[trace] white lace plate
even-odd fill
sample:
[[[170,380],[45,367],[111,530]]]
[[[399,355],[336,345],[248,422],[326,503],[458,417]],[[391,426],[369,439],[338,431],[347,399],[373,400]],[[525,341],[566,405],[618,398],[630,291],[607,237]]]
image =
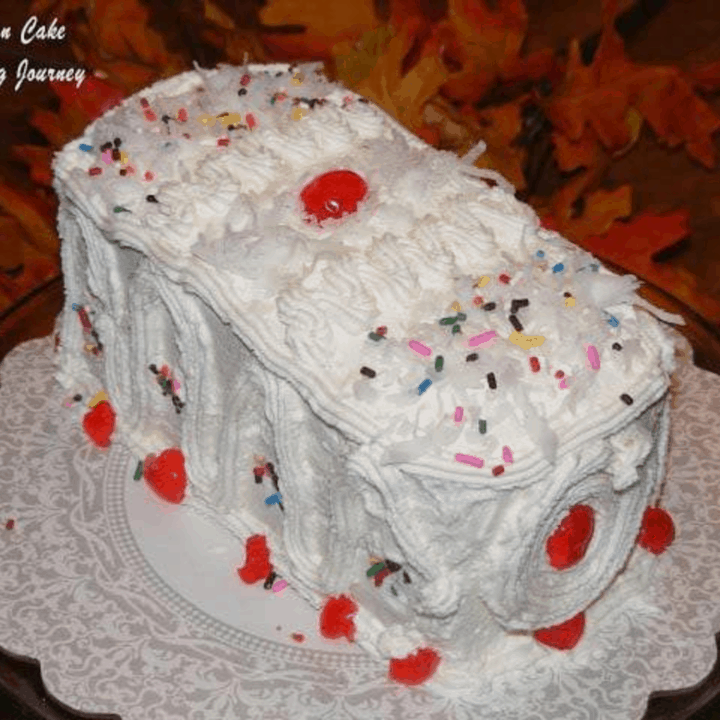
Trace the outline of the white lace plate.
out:
[[[643,715],[650,692],[690,687],[707,675],[715,660],[714,634],[720,629],[720,505],[716,490],[720,472],[720,378],[688,365],[681,370],[673,424],[669,472],[663,504],[672,514],[678,531],[675,542],[659,560],[641,550],[633,554],[627,572],[587,614],[586,635],[574,651],[560,654],[523,637],[512,638],[498,655],[498,672],[477,679],[474,705],[458,698],[438,697],[426,688],[408,689],[388,682],[385,668],[343,641],[329,642],[316,635],[316,613],[288,588],[279,593],[239,582],[235,569],[244,559],[240,543],[190,508],[168,506],[132,478],[137,460],[118,444],[105,453],[88,444],[80,429],[81,405],[66,409],[54,383],[51,339],[42,339],[15,348],[0,368],[0,646],[40,660],[46,686],[58,699],[84,711],[118,713],[126,720],[274,719],[313,720],[417,719],[635,720]],[[303,644],[290,638],[294,632],[304,633]],[[2,528],[10,517],[16,521],[12,530]]]

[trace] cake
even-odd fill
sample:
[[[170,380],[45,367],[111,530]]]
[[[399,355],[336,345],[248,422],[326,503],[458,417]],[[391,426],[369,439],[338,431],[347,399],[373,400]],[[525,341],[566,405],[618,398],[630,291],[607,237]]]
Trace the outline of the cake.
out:
[[[54,163],[66,298],[58,325],[57,380],[74,400],[89,438],[100,448],[120,442],[137,454],[139,474],[166,500],[202,507],[238,537],[246,551],[238,582],[287,583],[317,608],[321,633],[357,643],[389,666],[392,679],[412,684],[462,668],[490,669],[498,645],[511,635],[567,651],[583,640],[584,613],[618,577],[638,544],[657,554],[672,540],[672,522],[659,505],[669,430],[669,385],[675,362],[673,337],[657,318],[669,320],[637,295],[638,280],[615,274],[555,232],[546,229],[501,176],[473,166],[483,144],[463,158],[429,147],[364,98],[324,79],[317,64],[199,68],[157,83],[107,112],[57,154]]]

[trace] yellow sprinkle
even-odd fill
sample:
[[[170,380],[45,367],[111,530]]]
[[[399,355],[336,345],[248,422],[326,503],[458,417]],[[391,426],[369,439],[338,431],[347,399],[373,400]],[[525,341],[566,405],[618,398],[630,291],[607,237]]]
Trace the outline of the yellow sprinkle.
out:
[[[456,301],[451,305],[451,309],[456,312],[461,312],[462,308],[459,302],[457,301]]]
[[[109,399],[104,390],[100,390],[89,402],[87,407],[93,408],[101,402],[109,402]]]
[[[575,298],[571,297],[567,297],[569,298],[565,298],[565,307],[574,307],[576,303],[575,302]]]
[[[120,150],[120,160],[121,164],[127,164],[129,160],[129,158],[127,154],[124,150]]]
[[[483,287],[488,284],[490,280],[490,276],[483,276],[479,278],[479,279],[476,283],[476,287],[482,288]]]
[[[304,81],[304,75],[301,73],[297,73],[292,77],[291,82],[293,85],[297,86],[301,85]]]
[[[508,338],[511,342],[524,349],[528,349],[541,346],[545,341],[545,336],[527,336],[515,330]]]
[[[198,117],[198,121],[207,127],[212,127],[215,123],[216,119],[214,116],[207,114],[203,114]]]
[[[228,113],[228,114],[220,118],[219,119],[223,126],[227,127],[230,125],[242,122],[242,115],[238,113]]]
[[[306,109],[298,107],[294,107],[291,113],[292,119],[296,121],[300,120],[308,114]]]

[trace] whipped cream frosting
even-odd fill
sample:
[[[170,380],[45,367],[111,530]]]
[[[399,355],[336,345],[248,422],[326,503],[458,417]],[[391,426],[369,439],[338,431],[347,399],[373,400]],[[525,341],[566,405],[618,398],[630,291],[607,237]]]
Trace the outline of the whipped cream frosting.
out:
[[[672,339],[651,313],[665,317],[638,299],[636,278],[616,275],[556,233],[541,228],[534,210],[516,200],[504,179],[448,152],[434,150],[359,96],[322,78],[315,64],[198,68],[151,86],[105,114],[56,156],[54,165],[67,292],[58,378],[66,387],[106,388],[118,409],[118,432],[140,455],[180,443],[190,466],[191,500],[213,507],[237,533],[268,532],[275,565],[316,605],[327,593],[349,591],[359,600],[358,642],[380,656],[405,655],[425,639],[459,661],[478,657],[500,631],[527,630],[563,621],[598,597],[620,570],[631,550],[643,509],[659,485],[667,437],[667,392],[674,363]],[[544,541],[569,508],[578,503],[592,504],[599,516],[594,539],[582,567],[561,573],[546,568]],[[315,178],[332,170],[350,170],[368,187],[356,211],[319,222],[309,215],[300,194]],[[170,417],[138,356],[150,360],[150,350],[174,365],[186,410]],[[252,468],[253,453],[277,460],[285,513],[263,507],[261,491],[237,477]],[[369,552],[399,560],[414,580],[375,589],[364,576]],[[87,302],[106,349],[100,359],[83,353],[80,326],[70,303]]]

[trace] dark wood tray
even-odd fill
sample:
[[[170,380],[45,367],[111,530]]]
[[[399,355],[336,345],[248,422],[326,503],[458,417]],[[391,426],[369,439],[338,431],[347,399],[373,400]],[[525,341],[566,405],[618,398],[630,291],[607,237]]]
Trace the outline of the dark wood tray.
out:
[[[71,709],[48,693],[42,680],[40,663],[36,660],[12,654],[0,648],[0,720],[121,720],[122,708],[117,709],[119,714],[90,714]],[[49,335],[53,332],[55,318],[62,308],[64,297],[62,277],[58,276],[39,287],[8,310],[0,314],[0,360],[14,347],[23,341]],[[707,678],[693,687],[681,691],[656,692],[651,695],[643,720],[720,720],[720,632],[716,639],[719,657]],[[695,365],[720,375],[720,332],[715,328],[660,289],[645,285],[641,293],[645,298],[666,310],[683,315],[688,325],[680,329],[693,346]]]

